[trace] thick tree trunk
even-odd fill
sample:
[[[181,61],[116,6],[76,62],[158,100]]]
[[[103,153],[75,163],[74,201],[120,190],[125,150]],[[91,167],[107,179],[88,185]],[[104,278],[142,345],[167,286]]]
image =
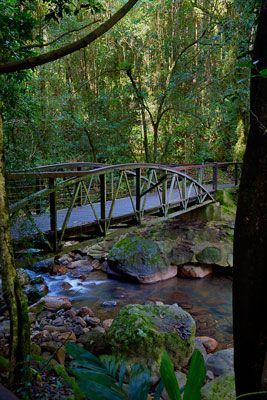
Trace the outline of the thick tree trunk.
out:
[[[267,304],[267,181],[267,78],[262,77],[257,71],[252,71],[252,76],[258,74],[257,78],[251,78],[251,114],[250,129],[244,161],[240,187],[235,231],[234,250],[233,314],[234,322],[235,368],[237,395],[264,389],[263,381],[267,379],[264,364],[267,348],[267,320],[266,316]],[[253,61],[258,61],[256,68],[260,71],[267,68],[267,48],[266,44],[267,32],[267,0],[263,0],[261,8],[254,49]]]
[[[7,203],[7,199],[5,182],[4,161],[4,150],[3,135],[2,120],[0,115],[0,268],[2,279],[3,295],[8,308],[10,319],[10,364],[11,366],[10,377],[12,381],[15,369],[24,361],[29,353],[30,347],[30,334],[27,299],[22,290],[17,277],[11,243],[9,223],[9,215]]]

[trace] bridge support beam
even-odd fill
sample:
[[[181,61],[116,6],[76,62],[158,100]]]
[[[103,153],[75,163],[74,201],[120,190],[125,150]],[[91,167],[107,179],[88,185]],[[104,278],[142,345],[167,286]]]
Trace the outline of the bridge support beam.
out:
[[[137,224],[141,224],[141,170],[142,169],[138,168],[136,170],[136,214]]]
[[[106,176],[107,175],[103,174],[99,176],[100,182],[100,203],[101,211],[100,209],[101,214],[101,218],[100,222],[101,224],[102,234],[105,236],[107,232],[107,228],[106,209]]]
[[[53,251],[57,251],[58,244],[57,231],[57,212],[56,199],[55,180],[54,178],[49,178],[49,189],[54,190],[49,194],[50,212],[50,228],[52,232],[52,241]]]

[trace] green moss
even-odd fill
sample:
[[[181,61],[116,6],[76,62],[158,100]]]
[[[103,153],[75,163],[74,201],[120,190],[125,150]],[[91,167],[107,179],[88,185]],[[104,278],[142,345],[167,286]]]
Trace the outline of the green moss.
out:
[[[215,199],[220,203],[222,207],[224,212],[227,214],[235,214],[238,196],[238,192],[237,188],[229,188],[222,190],[218,190],[215,195]]]
[[[221,259],[221,251],[219,248],[215,247],[205,247],[200,253],[196,255],[196,258],[199,263],[208,264],[214,264],[218,263]]]
[[[85,399],[85,398],[78,385],[74,377],[69,376],[64,366],[58,364],[53,367],[57,375],[65,380],[70,386],[73,391],[74,395],[76,400],[81,400]]]
[[[123,308],[113,322],[107,334],[109,343],[113,353],[121,357],[131,358],[157,370],[161,355],[164,350],[168,351],[172,357],[175,365],[178,368],[186,364],[193,350],[194,343],[195,325],[190,315],[176,305],[171,306],[141,305],[130,305]]]
[[[0,356],[0,371],[8,371],[9,367],[9,360],[7,358]]]
[[[204,386],[201,391],[201,399],[204,400],[234,400],[236,399],[235,392],[235,383],[234,376],[232,375],[225,375],[227,376],[222,376],[215,379],[209,383]]]

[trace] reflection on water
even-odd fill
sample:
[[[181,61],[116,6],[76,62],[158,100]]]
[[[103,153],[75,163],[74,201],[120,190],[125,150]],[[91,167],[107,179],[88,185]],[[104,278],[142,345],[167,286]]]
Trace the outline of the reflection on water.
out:
[[[108,278],[102,271],[95,271],[90,274],[90,280],[80,281],[82,280],[67,275],[52,277],[46,277],[51,295],[67,295],[72,301],[74,306],[79,307],[86,305],[92,308],[101,319],[112,318],[116,315],[121,306],[132,303],[138,303],[142,304],[148,301],[161,301],[167,304],[177,303],[189,312],[195,319],[197,323],[197,334],[211,336],[215,338],[219,341],[220,347],[227,347],[232,345],[232,281],[230,277],[219,275],[210,276],[202,279],[174,278],[154,284],[145,285]],[[116,301],[118,306],[109,308],[103,307],[102,302],[111,300]]]

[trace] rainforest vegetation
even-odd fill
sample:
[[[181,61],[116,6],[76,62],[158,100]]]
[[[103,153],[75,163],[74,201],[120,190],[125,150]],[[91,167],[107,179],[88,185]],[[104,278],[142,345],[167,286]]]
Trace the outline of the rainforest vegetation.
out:
[[[267,144],[266,140],[267,68],[266,34],[267,0],[116,0],[112,1],[96,0],[81,1],[55,0],[0,0],[0,263],[4,298],[8,306],[10,321],[10,380],[11,384],[21,373],[21,368],[30,352],[30,336],[26,297],[22,292],[16,272],[9,230],[9,216],[5,183],[5,172],[30,168],[41,165],[73,161],[88,161],[111,164],[141,162],[170,164],[189,163],[204,163],[209,161],[244,161],[238,201],[234,248],[234,335],[236,384],[237,394],[258,391],[265,387],[267,333],[266,320],[261,312],[267,308],[265,289],[267,225],[266,217],[267,191]]]

